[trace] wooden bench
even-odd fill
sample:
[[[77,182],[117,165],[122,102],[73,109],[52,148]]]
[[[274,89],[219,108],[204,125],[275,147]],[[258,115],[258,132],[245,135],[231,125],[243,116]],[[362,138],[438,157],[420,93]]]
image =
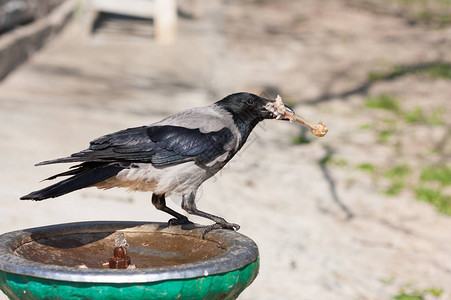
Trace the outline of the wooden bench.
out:
[[[177,17],[177,5],[176,0],[91,0],[90,3],[91,9],[97,12],[103,12],[119,14],[137,17],[153,19],[155,27],[155,37],[158,43],[163,44],[170,44],[174,42],[176,37]]]

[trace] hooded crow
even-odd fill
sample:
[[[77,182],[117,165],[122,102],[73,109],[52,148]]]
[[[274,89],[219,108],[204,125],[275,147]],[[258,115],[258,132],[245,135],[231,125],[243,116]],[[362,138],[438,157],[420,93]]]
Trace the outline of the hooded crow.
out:
[[[36,166],[58,163],[78,163],[65,172],[46,178],[49,180],[66,175],[70,177],[50,186],[21,197],[20,200],[41,200],[57,197],[87,187],[96,187],[102,189],[109,189],[115,187],[123,187],[133,191],[153,191],[152,202],[155,207],[175,217],[168,221],[170,225],[190,223],[188,218],[166,206],[165,197],[171,194],[182,194],[182,208],[190,214],[208,218],[216,223],[207,227],[204,233],[217,228],[239,230],[239,225],[228,222],[222,218],[197,209],[195,201],[196,192],[201,184],[222,169],[244,145],[254,127],[262,120],[275,118],[275,115],[266,109],[266,105],[275,101],[266,99],[250,93],[234,93],[209,106],[194,108],[173,115],[151,125],[126,129],[100,137],[90,142],[89,148],[66,157],[42,162]]]

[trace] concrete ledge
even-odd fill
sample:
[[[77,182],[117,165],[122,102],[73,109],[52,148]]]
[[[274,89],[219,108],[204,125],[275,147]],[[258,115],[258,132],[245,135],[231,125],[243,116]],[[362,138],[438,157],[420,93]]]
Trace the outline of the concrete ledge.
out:
[[[0,32],[5,32],[13,28],[22,24],[28,23],[46,16],[52,10],[57,6],[65,0],[42,0],[38,1],[34,0],[0,0]]]
[[[67,0],[53,10],[50,14],[27,25],[18,27],[10,31],[0,35],[0,80],[4,78],[10,72],[16,67],[22,63],[36,51],[40,49],[47,42],[60,31],[71,17],[77,2],[76,0]]]

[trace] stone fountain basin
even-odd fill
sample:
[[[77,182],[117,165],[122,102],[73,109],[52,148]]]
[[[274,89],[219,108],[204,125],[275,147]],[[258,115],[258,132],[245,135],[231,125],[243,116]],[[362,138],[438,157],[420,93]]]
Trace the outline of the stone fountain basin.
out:
[[[228,230],[215,230],[209,233],[202,239],[202,227],[193,225],[179,226],[168,226],[162,223],[124,222],[87,222],[63,224],[29,229],[11,232],[0,236],[0,288],[11,299],[184,299],[235,299],[257,276],[259,265],[257,246],[252,240],[238,233]],[[112,255],[117,233],[123,233],[129,245],[127,253],[136,269],[108,269],[104,265]]]

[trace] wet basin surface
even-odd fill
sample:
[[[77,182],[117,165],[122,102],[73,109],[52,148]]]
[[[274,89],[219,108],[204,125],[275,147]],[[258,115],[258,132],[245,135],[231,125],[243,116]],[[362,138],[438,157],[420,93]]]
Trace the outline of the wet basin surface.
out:
[[[24,243],[14,250],[14,254],[23,258],[40,263],[71,267],[84,265],[90,268],[108,268],[104,265],[113,254],[117,232],[103,232],[101,233],[80,233],[40,238]],[[154,232],[125,232],[125,237],[129,245],[127,252],[132,264],[139,268],[163,267],[203,261],[222,254],[227,250],[220,243],[189,236],[177,234]]]

